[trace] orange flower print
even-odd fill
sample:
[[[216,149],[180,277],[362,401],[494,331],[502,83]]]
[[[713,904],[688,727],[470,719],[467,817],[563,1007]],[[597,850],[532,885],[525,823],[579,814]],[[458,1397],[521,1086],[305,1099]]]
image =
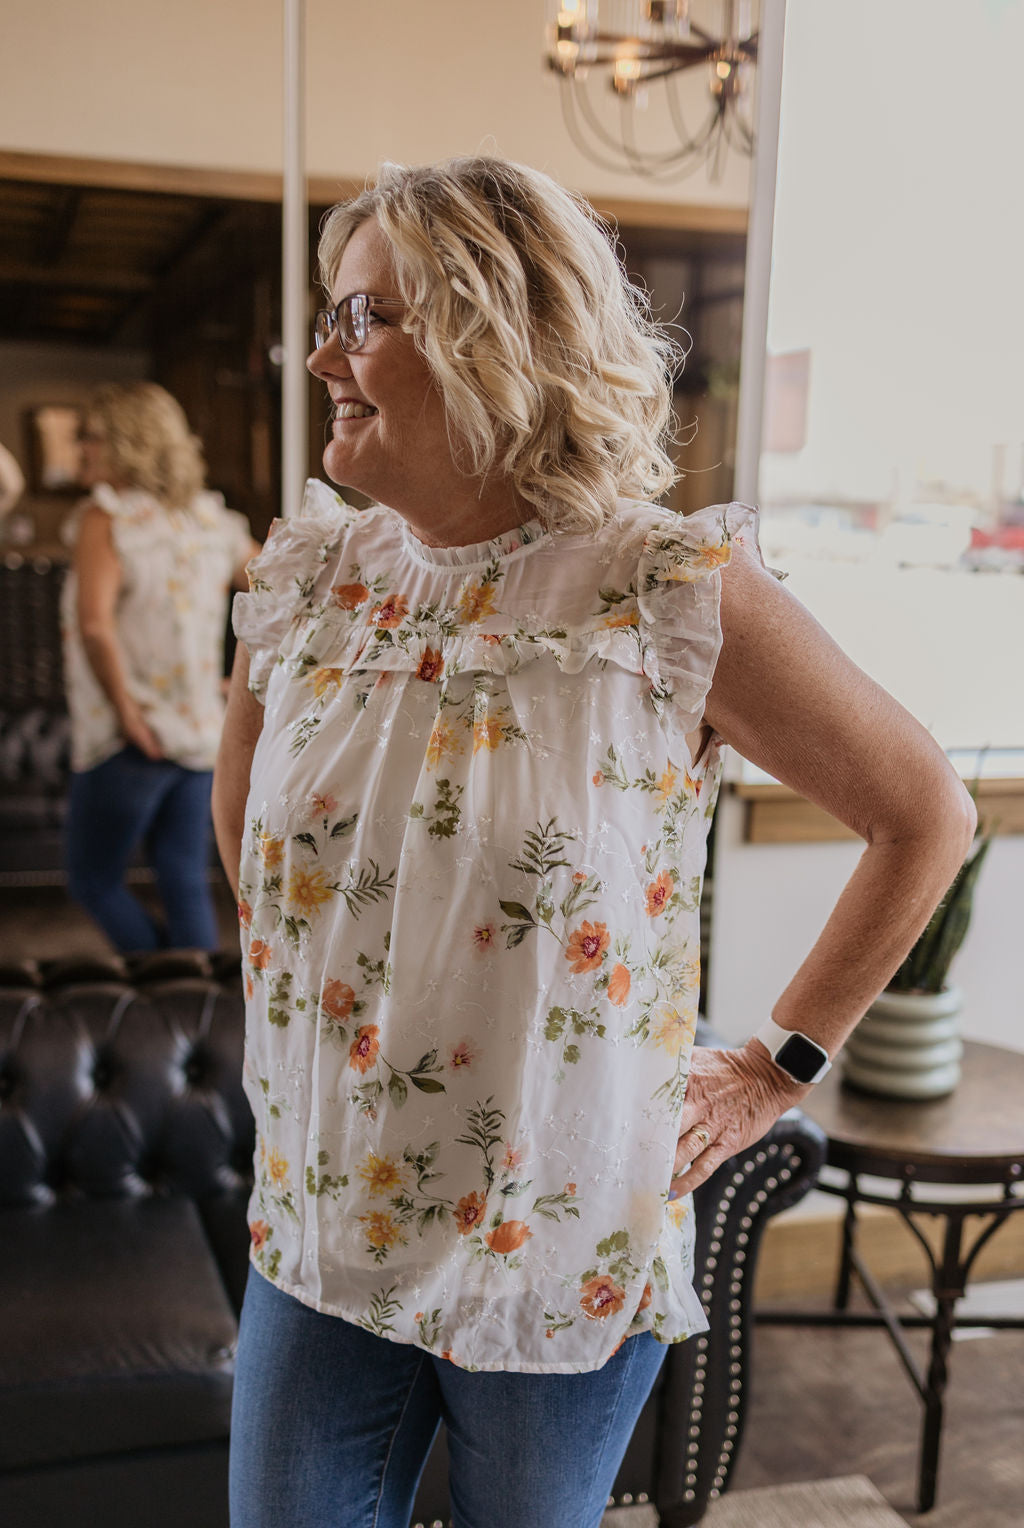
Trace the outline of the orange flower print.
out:
[[[326,694],[328,690],[339,687],[344,677],[344,670],[336,667],[320,667],[313,671],[309,681],[312,685],[315,697],[319,698]]]
[[[284,856],[284,839],[268,834],[261,834],[259,841],[259,851],[265,870],[273,870],[282,864]]]
[[[407,1240],[389,1213],[377,1211],[358,1218],[366,1227],[367,1242],[373,1247],[386,1249],[394,1245],[406,1245]]]
[[[510,1172],[517,1172],[523,1163],[523,1151],[513,1147],[511,1143],[506,1143],[506,1149],[501,1164],[503,1170]]]
[[[606,618],[603,624],[606,629],[613,629],[633,627],[639,625],[639,615],[635,609]]]
[[[586,1316],[590,1319],[602,1319],[621,1310],[625,1300],[625,1291],[620,1287],[607,1275],[595,1275],[581,1287],[580,1303]]]
[[[358,1172],[366,1184],[371,1196],[387,1194],[401,1187],[402,1181],[402,1168],[389,1157],[379,1157],[370,1151],[365,1162],[358,1167]]]
[[[240,925],[246,929],[250,928],[253,914],[253,910],[250,904],[244,900],[240,900],[237,906],[238,916]]]
[[[494,718],[487,717],[474,721],[473,727],[473,755],[484,749],[495,751],[500,746],[502,739],[502,731],[500,721]]]
[[[349,1064],[351,1068],[364,1074],[375,1064],[379,1049],[379,1025],[366,1025],[359,1029],[349,1051]]]
[[[631,974],[626,966],[620,963],[613,968],[610,976],[607,990],[609,1001],[616,1006],[624,1006],[628,1000],[631,984]]]
[[[592,785],[600,787],[604,782],[604,775],[599,771],[592,776]]]
[[[585,872],[578,871],[573,873],[572,880],[574,884],[582,884],[587,880],[587,876]]]
[[[447,758],[452,759],[462,752],[462,741],[452,725],[445,720],[440,719],[435,722],[427,744],[426,757],[428,767],[435,768]]]
[[[524,1221],[516,1220],[504,1221],[484,1238],[488,1247],[497,1254],[504,1256],[520,1248],[533,1234]]]
[[[566,1183],[565,1188],[565,1193],[571,1196],[575,1196],[577,1184],[571,1181]]]
[[[653,1296],[653,1289],[651,1283],[648,1281],[645,1286],[640,1302],[637,1308],[637,1313],[641,1312],[648,1308],[651,1303]]]
[[[269,966],[272,954],[271,945],[260,939],[253,939],[250,945],[248,956],[250,964],[257,969],[264,970]]]
[[[574,975],[598,969],[611,940],[604,923],[591,923],[585,921],[571,936],[564,956],[570,963],[570,970]]]
[[[337,979],[332,979],[325,982],[321,994],[320,1005],[323,1012],[336,1021],[343,1022],[351,1015],[355,999],[354,990],[347,984]]]
[[[430,682],[437,681],[443,670],[443,662],[441,650],[427,647],[424,652],[416,672],[416,677],[422,680]]]
[[[488,954],[496,947],[497,935],[497,929],[494,921],[474,926],[472,937],[474,949],[478,954]]]
[[[287,1160],[283,1158],[277,1148],[273,1148],[268,1154],[266,1161],[267,1172],[272,1182],[279,1186],[286,1184],[289,1164]]]
[[[372,611],[370,619],[377,628],[383,628],[392,629],[400,626],[402,621],[408,610],[408,599],[402,595],[390,595],[387,599],[378,603]]]
[[[327,878],[326,872],[320,868],[310,871],[295,869],[288,880],[287,899],[289,906],[298,913],[305,915],[316,914],[322,904],[328,901],[334,895],[334,891]]]
[[[244,976],[244,988],[246,1001],[251,1001],[254,995],[254,985],[251,977],[247,971]]]
[[[675,881],[672,875],[667,871],[662,871],[653,883],[648,886],[646,893],[646,911],[648,916],[653,918],[659,916],[664,912],[675,889]]]
[[[269,1228],[266,1222],[262,1220],[256,1220],[250,1226],[250,1232],[252,1247],[257,1251],[261,1250],[268,1238]]]
[[[459,1235],[466,1235],[483,1221],[486,1210],[486,1199],[482,1193],[475,1191],[459,1200],[454,1212],[454,1217]]]
[[[477,1052],[468,1039],[462,1039],[452,1049],[449,1059],[449,1067],[453,1070],[468,1069],[477,1058]]]
[[[684,783],[687,791],[691,791],[697,797],[699,797],[704,778],[699,779],[695,781],[690,775],[688,771],[684,771]]]
[[[460,620],[467,624],[476,624],[493,613],[495,593],[493,585],[488,583],[482,584],[470,582],[463,587],[456,605],[456,612]]]
[[[369,598],[369,589],[361,583],[350,583],[332,586],[331,591],[335,603],[341,608],[347,610],[355,610]]]

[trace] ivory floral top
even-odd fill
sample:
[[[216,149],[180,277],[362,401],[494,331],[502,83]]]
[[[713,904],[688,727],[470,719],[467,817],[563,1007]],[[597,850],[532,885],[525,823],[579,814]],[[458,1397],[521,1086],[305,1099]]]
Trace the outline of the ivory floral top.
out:
[[[223,714],[221,686],[228,593],[236,570],[242,566],[253,544],[245,516],[225,508],[220,494],[200,493],[188,509],[170,510],[143,490],[117,491],[102,483],[90,491],[90,499],[110,516],[113,544],[123,573],[116,610],[117,632],[129,688],[161,742],[166,756],[189,769],[211,770],[216,755]],[[81,771],[93,768],[125,747],[116,714],[88,663],[77,625],[77,578],[70,572],[61,595],[65,677],[71,720],[73,769]]]
[[[239,886],[248,1015],[246,1084],[259,1130],[250,1227],[255,1268],[300,1301],[469,1368],[569,1372],[600,1368],[625,1337],[644,1328],[670,1343],[707,1327],[691,1281],[693,1232],[690,1199],[667,1200],[699,994],[698,912],[706,837],[720,771],[716,738],[691,757],[720,643],[718,570],[744,535],[754,542],[754,511],[732,504],[686,518],[623,501],[601,535],[550,536],[537,521],[473,547],[425,547],[391,510],[351,511],[324,483],[310,482],[301,518],[280,524],[250,568],[251,593],[236,597],[235,629],[250,651],[252,689],[266,709],[253,764]]]

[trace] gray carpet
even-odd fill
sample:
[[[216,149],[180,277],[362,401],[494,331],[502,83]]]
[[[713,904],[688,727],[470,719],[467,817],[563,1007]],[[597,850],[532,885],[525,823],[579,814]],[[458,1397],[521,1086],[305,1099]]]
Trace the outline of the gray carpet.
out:
[[[894,1511],[866,1476],[856,1475],[833,1480],[806,1482],[727,1493],[712,1503],[699,1528],[907,1528],[907,1520]],[[652,1506],[635,1506],[615,1509],[606,1514],[601,1528],[658,1528],[657,1514]]]

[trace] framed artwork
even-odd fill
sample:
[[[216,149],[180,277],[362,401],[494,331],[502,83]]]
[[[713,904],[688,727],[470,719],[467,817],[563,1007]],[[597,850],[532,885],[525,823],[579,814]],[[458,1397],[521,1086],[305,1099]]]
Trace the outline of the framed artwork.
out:
[[[79,434],[83,421],[82,408],[71,404],[41,404],[27,410],[26,419],[28,442],[29,488],[33,493],[81,493],[79,480],[80,460]]]

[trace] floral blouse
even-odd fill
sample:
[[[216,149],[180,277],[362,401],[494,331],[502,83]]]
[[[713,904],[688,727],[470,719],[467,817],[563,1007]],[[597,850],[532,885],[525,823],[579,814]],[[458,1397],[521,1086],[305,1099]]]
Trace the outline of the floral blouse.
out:
[[[550,535],[537,520],[477,546],[426,547],[391,510],[352,511],[323,483],[310,481],[301,517],[280,524],[250,568],[251,593],[236,597],[235,630],[250,650],[250,687],[266,708],[252,769],[239,887],[247,1009],[246,1086],[259,1131],[250,1221],[255,1268],[304,1303],[472,1369],[568,1372],[598,1369],[628,1335],[646,1329],[674,1343],[708,1326],[693,1286],[692,1201],[667,1199],[696,1019],[699,971],[698,913],[708,827],[720,772],[717,738],[690,754],[720,646],[718,571],[738,541],[754,542],[755,511],[733,504],[686,517],[623,500],[600,535]]]
[[[167,757],[192,770],[210,770],[219,744],[224,704],[221,689],[228,594],[236,571],[242,567],[253,545],[248,523],[242,514],[225,508],[220,494],[200,493],[188,509],[171,511],[143,490],[117,491],[101,483],[89,495],[110,517],[113,542],[123,575],[116,608],[116,626],[128,687],[159,739]],[[77,621],[77,581],[72,571],[64,582],[61,613],[66,688],[71,719],[72,767],[79,772],[93,768],[125,747],[117,716],[86,658]]]

